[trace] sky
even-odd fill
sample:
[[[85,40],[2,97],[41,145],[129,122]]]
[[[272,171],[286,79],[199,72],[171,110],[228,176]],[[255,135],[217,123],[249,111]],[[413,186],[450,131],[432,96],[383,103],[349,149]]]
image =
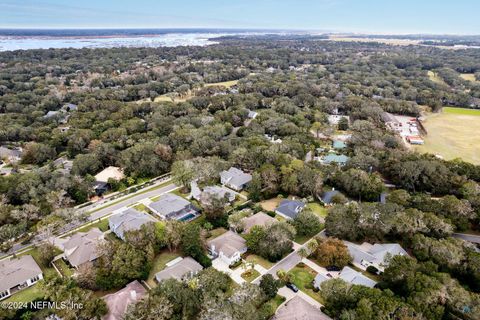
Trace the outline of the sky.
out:
[[[0,28],[192,28],[199,27],[206,28],[285,29],[386,34],[424,33],[439,34],[480,34],[480,0],[239,0],[235,1],[217,0],[85,0],[78,1],[62,0],[0,0]]]

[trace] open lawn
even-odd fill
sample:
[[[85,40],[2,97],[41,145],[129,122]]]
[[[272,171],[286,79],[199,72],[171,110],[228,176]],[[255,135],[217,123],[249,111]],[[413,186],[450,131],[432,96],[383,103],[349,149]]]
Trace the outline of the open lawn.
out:
[[[156,286],[156,283],[154,279],[155,275],[155,274],[164,269],[167,263],[180,256],[178,253],[165,250],[155,257],[151,271],[147,280],[148,285],[152,288]]]
[[[299,264],[289,271],[292,276],[292,282],[302,291],[314,299],[323,304],[322,298],[318,292],[314,292],[312,283],[317,273],[309,267],[303,264]]]
[[[425,145],[414,146],[415,150],[422,153],[426,152],[439,155],[448,160],[461,157],[464,160],[476,164],[480,164],[480,152],[478,152],[478,134],[474,134],[478,131],[478,126],[480,123],[480,111],[471,109],[449,108],[443,108],[443,112],[428,115],[426,121],[423,123],[429,133],[424,137]]]
[[[37,283],[32,286],[16,293],[2,302],[28,302],[33,301],[37,299],[41,299],[44,297],[44,293],[41,289],[41,284]]]
[[[314,202],[306,204],[306,208],[310,209],[311,211],[321,218],[325,218],[327,215],[327,210],[325,207],[318,203]]]
[[[467,81],[474,82],[480,82],[476,79],[475,74],[471,73],[466,73],[468,74],[460,74],[460,77],[465,80]]]
[[[74,269],[69,267],[66,262],[62,259],[59,259],[54,262],[53,262],[60,272],[64,277],[71,277],[74,273]]]
[[[269,211],[275,211],[276,208],[281,201],[285,199],[283,198],[282,198],[277,197],[273,198],[266,200],[260,202],[260,205],[264,210]]]
[[[248,256],[244,259],[248,262],[253,262],[265,268],[266,269],[270,269],[275,264],[265,259],[264,258],[254,254],[248,254]]]
[[[91,224],[87,226],[83,227],[75,232],[87,232],[93,228],[98,228],[102,231],[104,232],[108,230],[109,228],[109,223],[107,218],[98,222]]]
[[[223,234],[228,231],[224,228],[220,227],[215,229],[214,229],[209,232],[210,234],[210,236],[206,239],[208,240],[213,239]]]
[[[253,269],[249,269],[247,270],[241,274],[241,277],[246,281],[249,283],[250,283],[258,277],[260,276],[260,274],[257,270]]]

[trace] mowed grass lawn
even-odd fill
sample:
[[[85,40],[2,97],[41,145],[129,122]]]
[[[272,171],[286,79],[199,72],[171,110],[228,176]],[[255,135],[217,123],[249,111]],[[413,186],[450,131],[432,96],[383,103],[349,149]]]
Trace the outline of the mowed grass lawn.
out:
[[[244,260],[251,263],[252,262],[257,264],[261,266],[266,269],[270,269],[275,264],[265,259],[264,258],[254,254],[249,254]]]
[[[302,291],[314,299],[323,304],[322,298],[318,292],[313,292],[313,281],[317,273],[313,269],[301,263],[288,272],[292,275],[292,282]]]
[[[249,283],[250,283],[258,277],[260,276],[260,274],[257,270],[253,269],[249,269],[247,270],[241,274],[241,277],[246,281]]]
[[[480,123],[480,110],[456,108],[444,108],[441,113],[430,114],[424,123],[429,135],[424,136],[425,144],[418,146],[414,146],[414,149],[422,153],[427,153],[437,154],[448,160],[459,158],[477,165],[480,164],[480,155],[478,143],[478,127]]]
[[[314,213],[321,218],[325,218],[327,215],[327,210],[325,207],[318,203],[314,202],[310,203],[308,203],[306,207],[312,211]]]
[[[460,74],[460,77],[465,80],[467,81],[474,82],[480,82],[480,81],[476,79],[475,74],[471,73],[466,73],[468,74]]]
[[[171,261],[180,256],[181,255],[176,252],[162,251],[159,255],[158,254],[154,260],[153,265],[148,278],[146,282],[147,282],[150,287],[155,287],[156,283],[154,279],[155,278],[155,274],[164,269],[165,268],[167,263]]]

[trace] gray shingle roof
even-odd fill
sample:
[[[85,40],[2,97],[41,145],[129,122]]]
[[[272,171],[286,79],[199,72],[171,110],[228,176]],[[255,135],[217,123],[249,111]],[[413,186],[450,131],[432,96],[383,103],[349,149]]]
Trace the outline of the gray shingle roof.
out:
[[[276,209],[275,212],[287,217],[293,219],[302,211],[306,204],[301,201],[297,200],[290,200],[286,199],[281,201],[279,205]]]
[[[225,256],[230,257],[237,252],[243,253],[247,250],[246,241],[244,238],[235,233],[231,231],[228,231],[223,234],[207,242],[208,248],[212,248],[213,245],[217,253],[222,252]]]
[[[221,179],[223,184],[226,184],[234,186],[238,188],[239,189],[244,185],[248,183],[252,180],[252,176],[249,174],[245,173],[241,170],[234,167],[231,167],[230,169],[226,171],[222,171],[220,174]]]
[[[63,244],[65,252],[65,256],[69,262],[72,266],[76,267],[84,263],[97,259],[100,255],[97,248],[103,238],[103,233],[97,228],[93,228],[85,233],[79,232],[70,237],[70,239]]]
[[[152,209],[158,214],[166,218],[170,218],[170,216],[181,212],[195,211],[194,207],[190,202],[183,198],[179,196],[169,193],[167,193],[160,196],[159,200],[152,203],[148,206]]]
[[[272,320],[327,320],[332,319],[323,313],[322,313],[320,309],[312,305],[297,295],[293,298],[285,303],[283,306],[278,309]]]
[[[339,278],[349,283],[356,285],[361,285],[373,288],[373,287],[378,283],[373,280],[369,278],[347,266],[348,267],[344,267],[340,273]]]
[[[103,297],[108,307],[109,312],[101,320],[117,320],[122,319],[126,312],[129,305],[136,302],[145,296],[147,292],[145,288],[136,280],[127,285],[126,287],[114,293],[107,295]]]
[[[267,226],[277,221],[276,219],[262,212],[259,212],[243,219],[244,227],[244,233],[248,233],[253,226]]]
[[[319,288],[320,288],[320,285],[324,282],[330,280],[330,278],[324,275],[319,273],[319,275],[318,273],[314,279],[314,287]]]
[[[156,222],[153,218],[147,214],[138,211],[132,208],[126,210],[109,218],[109,225],[111,230],[120,238],[124,239],[124,233],[127,231],[139,230],[141,227],[143,225],[150,222]]]
[[[0,292],[2,292],[21,284],[30,279],[42,273],[42,271],[31,255],[27,255],[14,259],[0,261]]]
[[[185,277],[196,273],[202,270],[204,268],[196,261],[190,257],[185,257],[180,261],[169,267],[155,274],[155,277],[158,282],[168,279],[173,278],[179,280]]]

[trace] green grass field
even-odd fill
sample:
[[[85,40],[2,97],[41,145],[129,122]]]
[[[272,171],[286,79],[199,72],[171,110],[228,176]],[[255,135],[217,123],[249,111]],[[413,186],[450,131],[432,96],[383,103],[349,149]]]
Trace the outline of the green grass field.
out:
[[[460,74],[460,77],[465,80],[467,81],[474,82],[480,82],[476,79],[475,74],[471,73],[466,73],[468,74]]]
[[[478,143],[478,134],[474,134],[478,131],[478,127],[480,123],[480,110],[456,108],[445,107],[441,113],[429,114],[424,124],[429,134],[424,137],[425,145],[414,146],[414,150],[423,153],[430,153],[439,155],[448,160],[459,158],[474,164],[480,164],[480,155]]]
[[[308,266],[299,264],[292,269],[289,273],[293,276],[292,282],[302,291],[314,299],[323,304],[322,298],[318,292],[314,292],[312,283],[316,275],[316,272]]]

